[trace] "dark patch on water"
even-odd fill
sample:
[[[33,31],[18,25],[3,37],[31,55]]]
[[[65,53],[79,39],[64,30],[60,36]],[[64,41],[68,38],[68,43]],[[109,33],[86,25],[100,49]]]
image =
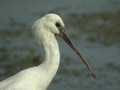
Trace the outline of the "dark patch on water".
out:
[[[78,30],[79,30],[80,33],[76,35],[84,34],[83,33],[88,35],[87,40],[93,43],[99,42],[100,43],[106,46],[110,46],[114,44],[119,44],[120,40],[120,21],[118,20],[120,17],[120,11],[116,12],[110,12],[102,13],[88,14],[84,14],[80,15],[76,13],[72,13],[68,15],[67,23],[70,24],[70,25]],[[76,38],[77,40],[77,35]]]

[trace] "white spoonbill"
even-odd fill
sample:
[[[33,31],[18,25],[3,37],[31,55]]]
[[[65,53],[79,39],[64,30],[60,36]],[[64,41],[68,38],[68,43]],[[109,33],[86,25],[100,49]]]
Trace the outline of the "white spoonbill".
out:
[[[32,27],[32,31],[35,38],[39,45],[41,45],[44,50],[45,54],[45,59],[42,64],[23,70],[16,74],[0,82],[0,90],[46,90],[48,86],[51,82],[55,75],[58,69],[60,61],[60,55],[58,43],[56,39],[56,37],[57,35],[63,38],[66,42],[75,52],[80,57],[87,67],[91,75],[95,78],[95,75],[90,67],[87,63],[86,61],[77,50],[71,42],[66,32],[64,24],[60,16],[59,16],[55,14],[51,13],[52,14],[48,14],[41,18],[35,21]]]

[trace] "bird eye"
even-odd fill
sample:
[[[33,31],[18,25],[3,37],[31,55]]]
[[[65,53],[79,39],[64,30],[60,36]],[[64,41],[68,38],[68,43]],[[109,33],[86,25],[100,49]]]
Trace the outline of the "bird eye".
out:
[[[60,27],[62,25],[58,22],[57,21],[55,25],[57,26],[55,27]]]

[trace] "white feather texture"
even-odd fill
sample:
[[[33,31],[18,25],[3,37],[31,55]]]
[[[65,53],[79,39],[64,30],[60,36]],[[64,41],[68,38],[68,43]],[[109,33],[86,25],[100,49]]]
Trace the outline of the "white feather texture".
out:
[[[43,63],[41,65],[32,67],[21,71],[18,73],[0,82],[0,90],[46,90],[48,86],[51,82],[55,75],[58,69],[60,61],[60,57],[59,48],[55,35],[55,34],[59,34],[59,30],[58,29],[55,25],[56,22],[60,22],[63,27],[64,27],[64,24],[62,20],[58,15],[54,14],[48,14],[43,17],[39,19],[36,21],[35,22],[32,27],[32,31],[37,42],[43,47],[45,54],[45,59]]]

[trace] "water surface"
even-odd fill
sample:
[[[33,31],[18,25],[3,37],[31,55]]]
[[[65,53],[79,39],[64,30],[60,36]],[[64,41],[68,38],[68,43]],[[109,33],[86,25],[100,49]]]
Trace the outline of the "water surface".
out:
[[[52,83],[49,87],[48,90],[78,90],[82,89],[83,90],[118,90],[120,87],[120,51],[119,47],[120,43],[120,1],[118,0],[63,0],[57,1],[59,0],[50,0],[52,1],[44,0],[45,1],[39,0],[1,0],[0,3],[0,12],[1,10],[0,19],[0,75],[0,81],[24,69],[40,64],[43,60],[44,54],[39,46],[35,41],[31,33],[31,26],[34,21],[42,16],[47,13],[52,12],[59,14],[63,18],[66,25],[66,29],[67,29],[69,34],[72,41],[78,49],[87,60],[88,62],[94,70],[98,78],[94,79],[90,76],[88,71],[85,66],[79,58],[74,53],[63,40],[58,38],[61,55],[61,62],[60,67],[56,76]]]

